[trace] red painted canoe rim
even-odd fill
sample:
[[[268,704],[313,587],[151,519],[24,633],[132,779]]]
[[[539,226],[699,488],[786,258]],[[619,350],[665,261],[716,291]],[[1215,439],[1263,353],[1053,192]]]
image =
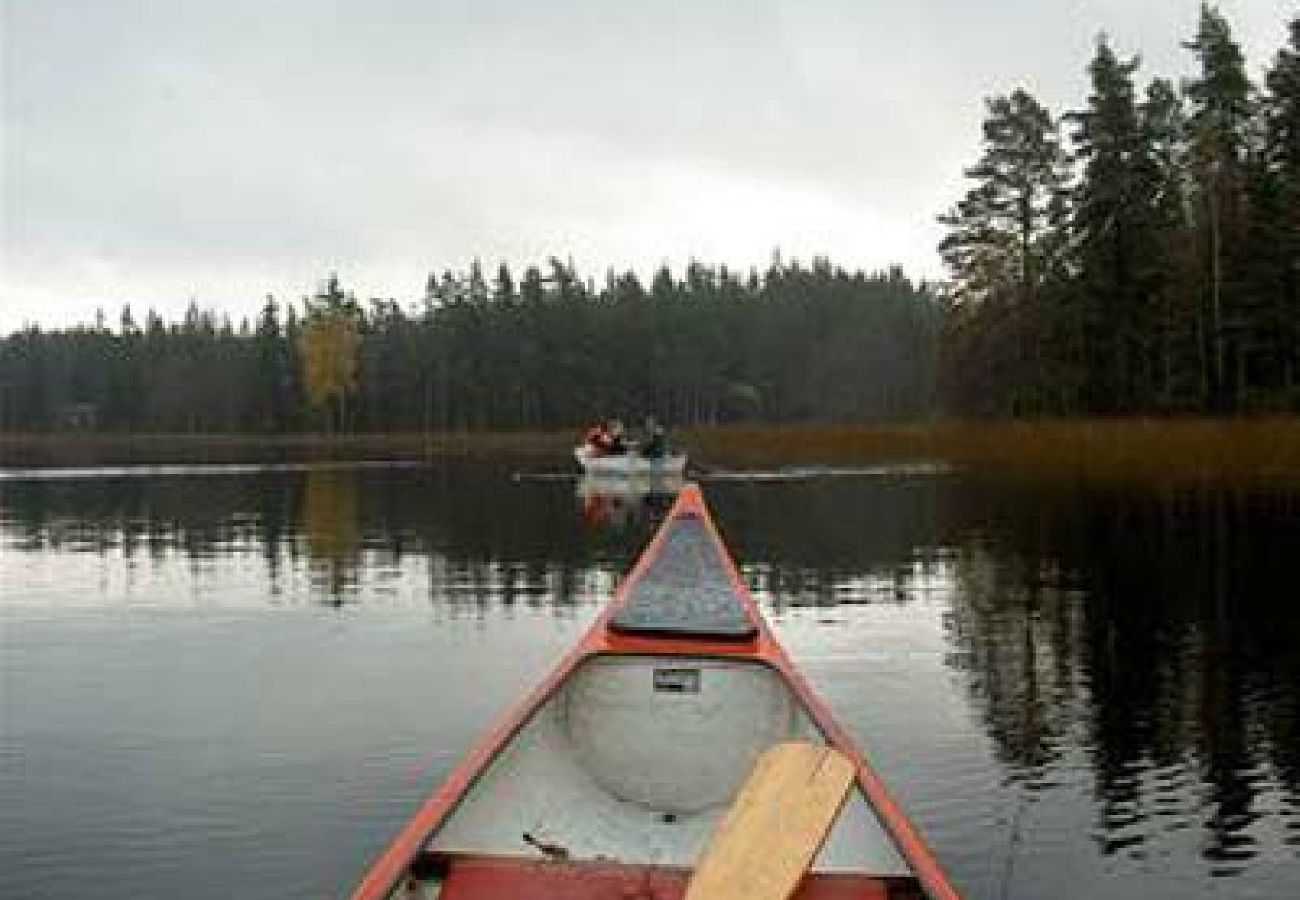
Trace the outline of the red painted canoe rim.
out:
[[[898,850],[931,900],[961,900],[959,895],[921,835],[850,738],[789,659],[766,624],[710,514],[697,484],[684,485],[660,528],[582,639],[564,655],[552,672],[498,720],[414,814],[387,849],[375,861],[353,893],[352,900],[386,900],[421,850],[487,766],[579,665],[591,657],[604,654],[634,654],[739,657],[765,663],[780,673],[829,743],[855,761],[857,783]],[[675,517],[693,515],[702,522],[726,563],[728,578],[758,632],[753,639],[739,641],[640,636],[612,631],[607,623],[626,599],[630,589],[657,557]]]

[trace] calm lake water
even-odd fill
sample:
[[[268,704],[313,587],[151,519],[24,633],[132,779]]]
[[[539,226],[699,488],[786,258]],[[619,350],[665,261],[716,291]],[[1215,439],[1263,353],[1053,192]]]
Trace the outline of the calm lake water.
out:
[[[663,499],[609,497],[572,478],[513,478],[510,465],[469,464],[75,471],[0,474],[0,897],[338,898],[492,718],[579,636],[656,524]],[[1294,898],[1300,884],[1300,594],[1294,583],[1300,543],[1300,494],[1250,491],[1048,489],[956,472],[881,469],[849,473],[792,472],[704,480],[721,527],[786,646],[919,824],[968,898]]]

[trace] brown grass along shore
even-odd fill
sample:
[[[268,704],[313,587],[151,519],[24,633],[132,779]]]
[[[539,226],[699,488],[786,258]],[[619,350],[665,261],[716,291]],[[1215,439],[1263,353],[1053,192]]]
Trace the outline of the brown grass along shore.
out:
[[[930,461],[1039,477],[1062,477],[1116,481],[1248,481],[1300,483],[1300,418],[1238,420],[1206,419],[1045,420],[983,423],[940,423],[925,425],[882,427],[831,426],[782,429],[727,428],[691,432],[688,442],[702,462],[716,460],[731,466],[746,466],[795,461],[845,465],[879,462]]]
[[[1063,477],[1105,481],[1166,482],[1256,482],[1300,484],[1300,418],[1232,419],[1047,420],[985,423],[944,423],[891,426],[843,425],[737,426],[679,429],[673,437],[688,450],[699,471],[772,467],[795,464],[857,465],[887,463],[928,462],[993,469],[1037,477]],[[491,456],[570,469],[569,452],[579,431],[573,430],[540,432],[454,432],[427,434],[110,434],[96,433],[0,434],[0,466],[72,466],[143,463],[279,462],[313,460],[412,460]]]

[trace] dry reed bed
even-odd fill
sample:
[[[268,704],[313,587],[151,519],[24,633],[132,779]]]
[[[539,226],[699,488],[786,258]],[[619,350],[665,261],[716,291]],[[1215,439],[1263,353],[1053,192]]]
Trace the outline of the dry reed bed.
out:
[[[1300,486],[1300,417],[1244,420],[1208,419],[1051,420],[986,423],[944,423],[892,426],[732,426],[678,430],[674,438],[688,449],[698,469],[771,467],[794,464],[842,465],[924,461],[1002,470],[1037,477],[1140,482],[1262,482]],[[452,457],[511,458],[568,469],[572,466],[568,455],[579,430],[540,432],[453,432],[432,434],[272,435],[0,434],[0,465],[81,465],[135,462],[234,462],[260,460],[346,459],[411,460]]]
[[[1239,420],[1057,420],[872,427],[862,426],[710,429],[690,432],[688,442],[702,464],[724,466],[759,466],[794,462],[836,464],[923,461],[1001,470],[1031,476],[1105,481],[1164,482],[1261,482],[1300,485],[1300,418]]]

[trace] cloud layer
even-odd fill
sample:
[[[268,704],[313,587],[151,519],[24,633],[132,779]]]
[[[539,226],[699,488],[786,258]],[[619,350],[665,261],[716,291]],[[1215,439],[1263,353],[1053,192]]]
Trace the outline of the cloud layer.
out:
[[[332,269],[364,296],[413,297],[430,269],[463,266],[474,256],[523,264],[551,255],[572,256],[585,271],[682,263],[692,257],[743,266],[765,262],[774,247],[871,269],[899,261],[916,274],[939,275],[933,217],[960,192],[960,169],[976,154],[982,96],[1024,85],[1058,110],[1085,97],[1084,71],[1096,32],[1105,28],[1122,52],[1143,52],[1145,75],[1184,73],[1190,60],[1177,44],[1195,29],[1195,0],[964,3],[957,0],[806,2],[493,2],[232,0],[220,4],[0,0],[3,4],[3,272],[0,276],[0,328],[88,319],[97,305],[178,310],[192,297],[239,315],[255,310],[266,292],[296,298]],[[1257,72],[1282,42],[1287,3],[1222,3]]]

